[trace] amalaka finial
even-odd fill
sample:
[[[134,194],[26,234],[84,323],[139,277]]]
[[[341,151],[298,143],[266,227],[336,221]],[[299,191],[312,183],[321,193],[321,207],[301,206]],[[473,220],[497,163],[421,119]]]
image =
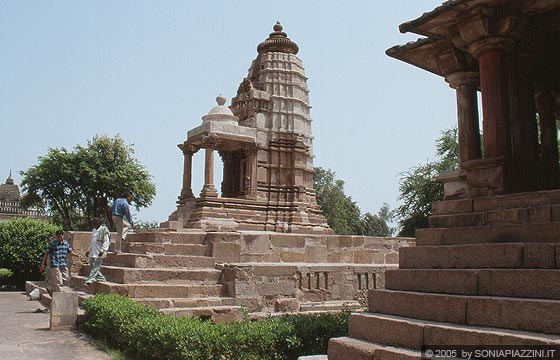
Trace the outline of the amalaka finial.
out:
[[[216,98],[216,102],[217,102],[219,106],[223,106],[226,102],[227,100],[226,96],[225,98],[222,94],[219,94]]]
[[[280,52],[294,54],[294,55],[298,53],[299,49],[298,45],[294,42],[290,40],[285,32],[283,32],[283,27],[278,20],[273,27],[274,32],[270,33],[268,38],[257,46],[257,52],[260,54],[268,52]]]

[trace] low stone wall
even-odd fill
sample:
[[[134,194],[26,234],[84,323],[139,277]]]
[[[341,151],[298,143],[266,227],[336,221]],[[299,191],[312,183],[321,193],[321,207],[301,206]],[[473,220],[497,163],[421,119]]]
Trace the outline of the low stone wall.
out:
[[[397,268],[398,265],[317,264],[299,263],[234,263],[219,265],[223,275],[223,283],[228,286],[228,295],[236,298],[238,304],[243,306],[250,312],[271,312],[300,311],[300,307],[307,302],[342,301],[358,301],[365,306],[368,289],[383,288],[385,280],[384,273],[387,268]]]
[[[218,262],[238,262],[311,263],[329,263],[374,264],[378,265],[391,264],[398,264],[398,251],[400,247],[414,246],[415,242],[414,238],[403,238],[379,237],[331,235],[317,235],[266,233],[207,233],[207,240],[212,246],[212,254]]]

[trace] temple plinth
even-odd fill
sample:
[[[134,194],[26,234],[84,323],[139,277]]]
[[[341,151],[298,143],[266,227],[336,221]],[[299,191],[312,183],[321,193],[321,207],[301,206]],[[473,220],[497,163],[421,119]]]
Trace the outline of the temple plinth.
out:
[[[257,47],[257,57],[252,63],[248,75],[241,83],[229,108],[225,106],[226,98],[220,95],[216,100],[218,104],[202,117],[202,124],[187,132],[187,138],[179,147],[184,153],[183,183],[177,209],[170,218],[178,228],[200,228],[204,230],[260,230],[281,232],[332,233],[317,204],[313,184],[313,164],[311,122],[307,83],[302,62],[296,55],[299,50],[299,46],[288,38],[281,25],[277,23],[269,37]],[[204,185],[199,197],[194,197],[192,187],[192,157],[200,149],[204,149],[205,158]],[[222,160],[223,176],[219,194],[214,179],[214,164],[216,151]]]

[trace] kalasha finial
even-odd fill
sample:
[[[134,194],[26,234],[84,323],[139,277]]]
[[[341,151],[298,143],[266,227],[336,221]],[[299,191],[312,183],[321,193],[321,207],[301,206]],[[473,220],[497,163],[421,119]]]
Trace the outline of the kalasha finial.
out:
[[[268,52],[280,52],[294,54],[294,55],[298,53],[299,49],[298,45],[294,42],[290,40],[285,32],[283,32],[283,27],[278,20],[273,27],[274,32],[270,33],[268,38],[257,46],[257,52],[260,54]]]
[[[226,96],[225,98],[222,94],[219,94],[216,98],[216,102],[217,102],[219,106],[223,106],[226,102],[227,100]]]

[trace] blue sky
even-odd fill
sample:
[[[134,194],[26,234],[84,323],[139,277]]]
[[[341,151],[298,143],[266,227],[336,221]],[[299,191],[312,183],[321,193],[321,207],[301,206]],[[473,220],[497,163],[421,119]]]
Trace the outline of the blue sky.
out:
[[[121,135],[136,150],[136,156],[154,177],[158,192],[152,206],[139,212],[136,220],[163,221],[174,208],[181,186],[183,157],[176,145],[184,140],[188,130],[199,125],[202,117],[215,105],[215,96],[221,93],[231,100],[256,54],[256,46],[268,36],[278,19],[290,38],[298,44],[308,80],[313,122],[315,165],[332,169],[346,184],[346,191],[364,211],[377,212],[384,202],[394,208],[398,206],[398,182],[401,172],[433,158],[435,140],[441,131],[456,125],[455,94],[441,78],[386,56],[384,52],[388,47],[414,40],[419,36],[398,33],[398,25],[440,5],[442,0],[340,1],[315,0],[271,2],[251,0],[179,1],[44,1],[2,0],[0,7],[0,181],[4,181],[11,169],[16,183],[20,183],[19,171],[29,168],[51,147],[73,148],[77,144],[84,144],[96,134]],[[199,193],[203,180],[203,155],[197,154],[194,159],[193,192]]]

